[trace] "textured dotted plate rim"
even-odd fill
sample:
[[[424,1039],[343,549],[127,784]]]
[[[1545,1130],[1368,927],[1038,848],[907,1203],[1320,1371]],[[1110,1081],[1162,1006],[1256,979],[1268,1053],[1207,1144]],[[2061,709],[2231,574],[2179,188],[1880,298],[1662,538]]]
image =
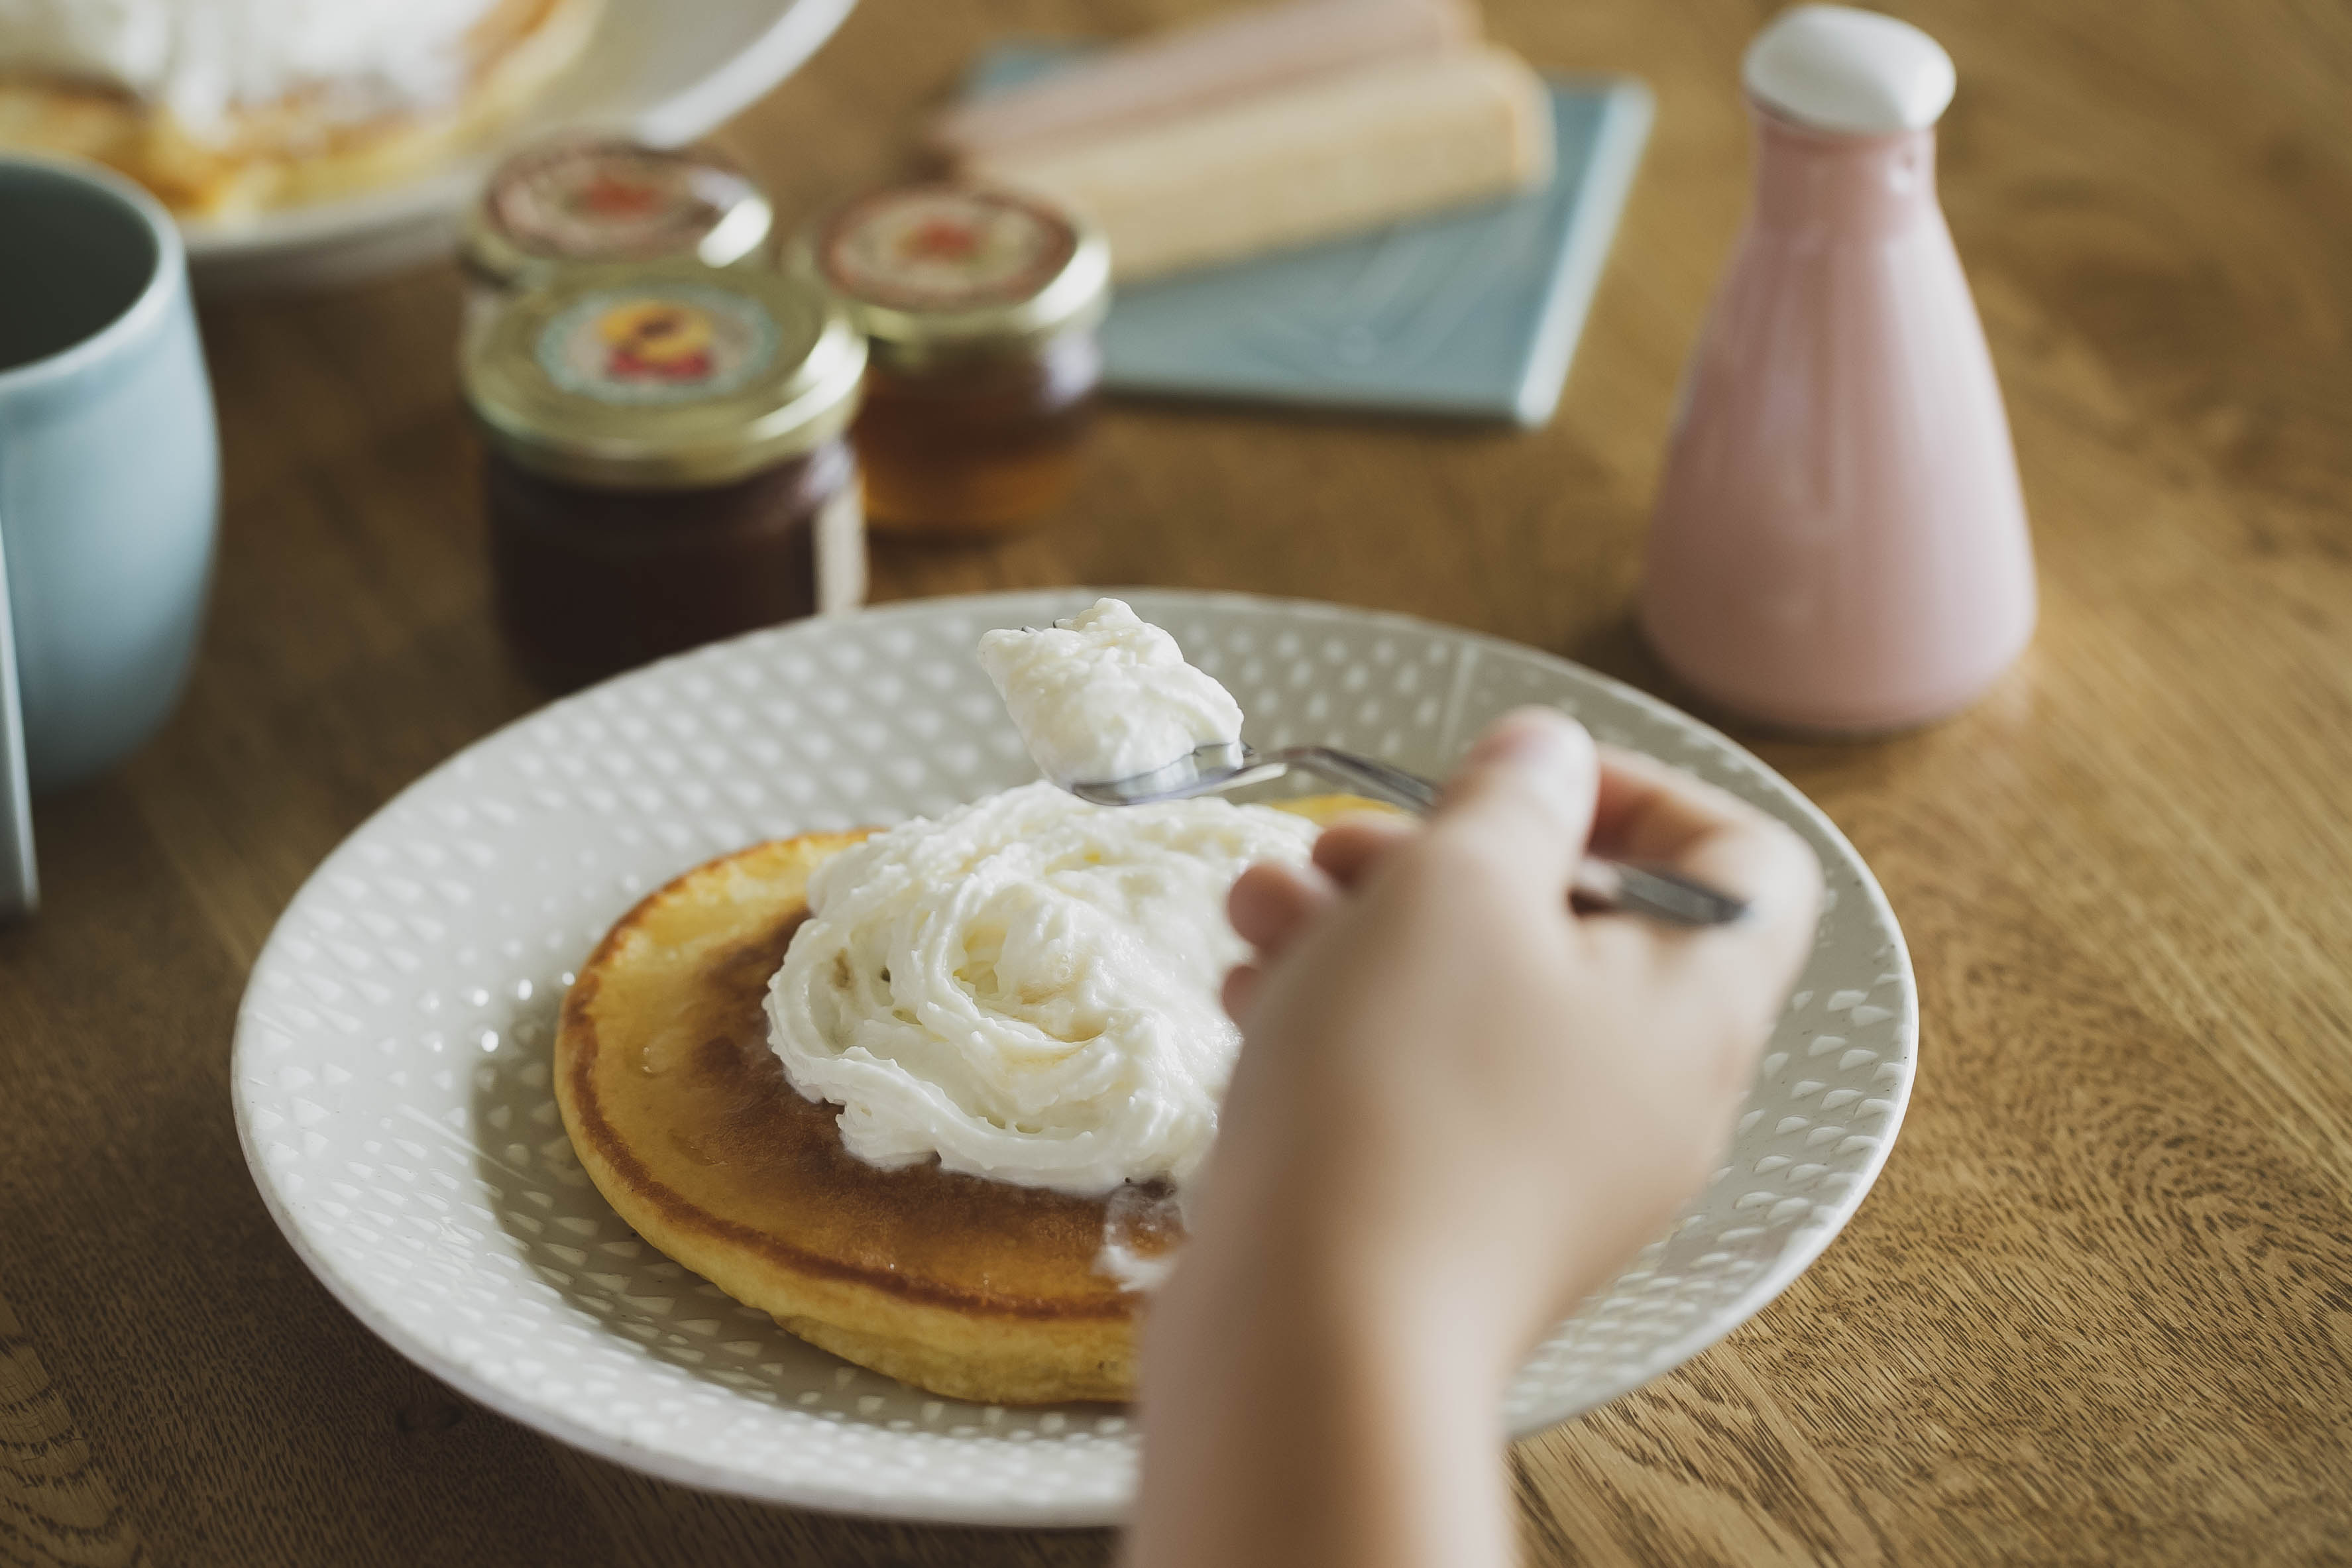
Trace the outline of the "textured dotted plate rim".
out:
[[[478,741],[402,791],[345,839],[298,891],[256,963],[239,1015],[230,1075],[240,1140],[264,1203],[302,1261],[357,1319],[403,1354],[478,1403],[584,1450],[689,1486],[793,1506],[938,1522],[1066,1527],[1116,1523],[1131,1490],[1135,1437],[1123,1417],[983,1412],[997,1426],[912,1432],[911,1409],[934,1425],[947,1403],[843,1367],[835,1388],[882,1389],[793,1432],[821,1450],[863,1426],[855,1477],[773,1474],[657,1436],[646,1439],[460,1352],[447,1324],[424,1321],[336,1252],[352,1247],[270,1131],[319,1109],[263,1072],[264,1047],[334,1070],[338,1053],[358,1048],[323,1026],[289,1037],[268,998],[289,991],[302,923],[333,878],[438,796],[462,792],[471,771],[591,710],[680,680],[701,686],[729,668],[888,636],[889,628],[1041,624],[1108,591],[1130,599],[1231,684],[1239,679],[1203,641],[1219,625],[1266,627],[1278,648],[1320,637],[1328,658],[1345,652],[1340,635],[1415,644],[1449,668],[1437,738],[1403,742],[1400,760],[1435,769],[1490,712],[1521,700],[1551,700],[1579,712],[1603,736],[1651,749],[1768,806],[1816,844],[1843,915],[1835,928],[1879,939],[1870,952],[1832,943],[1832,914],[1771,1049],[1727,1164],[1675,1235],[1663,1239],[1540,1348],[1507,1402],[1501,1425],[1524,1436],[1606,1404],[1697,1354],[1759,1311],[1812,1262],[1859,1207],[1891,1152],[1915,1079],[1917,1016],[1915,978],[1901,932],[1880,888],[1843,835],[1791,785],[1718,731],[1622,683],[1522,645],[1404,615],[1241,594],[1136,588],[1037,590],[913,601],[760,632],[667,659],[551,704]],[[1240,691],[1259,744],[1322,738],[1370,747],[1338,720],[1291,718],[1275,683],[1257,702]],[[1842,1066],[1811,1065],[1851,1037],[1818,1034],[1798,1061],[1801,1014],[1882,1039],[1882,1048],[1842,1050]],[[355,1152],[351,1131],[322,1110],[302,1134],[329,1155]],[[930,1447],[953,1448],[950,1484],[919,1487],[906,1480]],[[1873,973],[1817,1001],[1814,972],[1833,961]],[[1061,1484],[1038,1485],[1034,1463],[1058,1443],[1076,1456]],[[1874,1131],[1791,1111],[1809,1097],[1875,1122]],[[1612,1362],[1608,1336],[1631,1332],[1648,1342]],[[1611,1371],[1564,1384],[1562,1368],[1598,1360]],[[719,851],[708,846],[677,858],[673,872]],[[1656,1327],[1677,1313],[1695,1319],[1678,1332]],[[1691,1278],[1710,1280],[1712,1295],[1677,1288]],[[698,1385],[698,1409],[727,1403]],[[1259,716],[1270,706],[1284,711],[1270,733]],[[1299,662],[1290,687],[1318,684]],[[530,1251],[530,1238],[508,1226],[507,1242]],[[1827,1181],[1832,1201],[1804,1197]],[[1656,734],[1612,733],[1630,722]]]

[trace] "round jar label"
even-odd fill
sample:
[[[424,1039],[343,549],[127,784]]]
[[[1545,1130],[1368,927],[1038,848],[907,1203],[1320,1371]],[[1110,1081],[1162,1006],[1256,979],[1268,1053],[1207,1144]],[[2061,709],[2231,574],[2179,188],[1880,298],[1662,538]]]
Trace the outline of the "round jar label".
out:
[[[771,366],[777,353],[780,331],[767,310],[754,299],[706,285],[684,282],[604,290],[583,296],[549,321],[540,334],[536,359],[557,387],[606,403],[635,405],[684,404],[722,396],[743,388]]]
[[[855,204],[828,225],[821,248],[821,265],[829,281],[845,292],[876,304],[910,310],[946,310],[1021,303],[1046,289],[1070,261],[1078,245],[1076,228],[1057,213],[1009,193],[950,186],[920,186],[882,192]]]
[[[759,194],[748,177],[702,159],[612,142],[565,143],[517,160],[500,173],[488,198],[491,215],[513,242],[532,254],[570,260],[642,259],[691,254],[730,213]]]

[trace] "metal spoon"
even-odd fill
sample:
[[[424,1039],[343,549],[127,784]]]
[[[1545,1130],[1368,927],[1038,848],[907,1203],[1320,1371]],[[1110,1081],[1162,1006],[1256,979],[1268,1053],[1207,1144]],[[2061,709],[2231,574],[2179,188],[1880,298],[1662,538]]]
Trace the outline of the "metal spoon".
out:
[[[1262,753],[1242,742],[1209,743],[1169,766],[1123,779],[1064,784],[1073,795],[1096,805],[1123,806],[1188,798],[1276,779],[1293,770],[1312,773],[1361,795],[1425,815],[1435,806],[1439,791],[1431,781],[1376,760],[1327,747],[1304,745]],[[1746,903],[1668,869],[1586,857],[1570,885],[1572,893],[1590,908],[1634,913],[1676,927],[1703,927],[1730,922],[1746,913]]]

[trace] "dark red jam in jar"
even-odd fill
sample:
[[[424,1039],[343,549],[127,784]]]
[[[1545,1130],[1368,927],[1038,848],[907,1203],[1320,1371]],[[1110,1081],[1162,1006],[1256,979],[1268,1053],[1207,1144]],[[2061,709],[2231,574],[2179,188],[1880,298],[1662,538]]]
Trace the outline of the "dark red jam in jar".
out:
[[[866,362],[863,340],[822,292],[775,273],[671,262],[573,269],[505,303],[465,355],[466,397],[486,437],[486,510],[499,614],[520,656],[543,679],[572,685],[717,637],[807,615],[854,608],[865,595],[865,549],[857,468],[845,439]]]
[[[879,531],[985,536],[1018,531],[1040,521],[1069,489],[1102,368],[1094,331],[1108,304],[1108,252],[1100,237],[1075,216],[1024,195],[961,184],[927,184],[884,190],[856,202],[801,236],[792,252],[792,268],[829,289],[871,342],[864,406],[855,428],[869,521]]]

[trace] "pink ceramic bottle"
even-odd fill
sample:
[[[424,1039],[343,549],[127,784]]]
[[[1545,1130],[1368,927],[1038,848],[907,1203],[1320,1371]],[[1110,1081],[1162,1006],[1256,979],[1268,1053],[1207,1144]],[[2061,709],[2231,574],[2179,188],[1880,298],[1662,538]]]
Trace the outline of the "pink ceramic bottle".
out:
[[[1924,32],[1889,17],[1841,6],[1802,5],[1782,15],[1750,47],[1744,73],[1759,143],[1753,210],[1688,373],[1650,537],[1641,621],[1664,662],[1709,699],[1756,720],[1805,729],[1864,732],[1904,727],[1942,716],[1976,697],[2024,647],[2036,614],[2032,555],[2009,427],[1979,321],[1935,194],[1933,130],[1954,89],[1950,58]]]

